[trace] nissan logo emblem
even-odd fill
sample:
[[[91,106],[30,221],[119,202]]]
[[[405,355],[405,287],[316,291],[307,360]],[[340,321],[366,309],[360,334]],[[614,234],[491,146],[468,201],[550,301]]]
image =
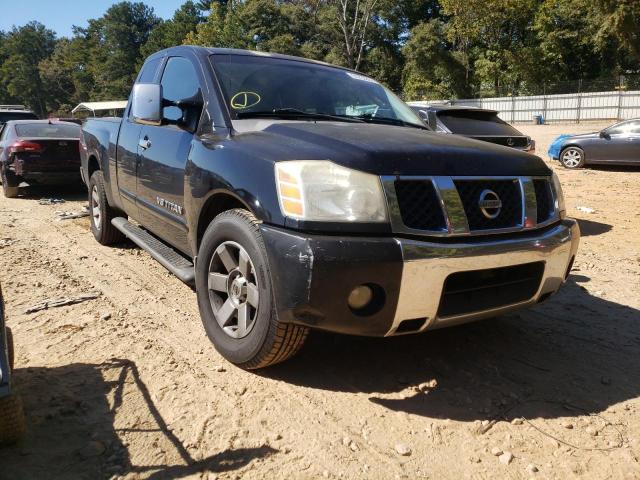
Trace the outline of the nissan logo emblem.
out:
[[[481,192],[479,199],[478,205],[482,213],[486,218],[490,219],[494,219],[498,217],[501,211],[502,203],[499,196],[493,191],[489,189],[486,189]]]

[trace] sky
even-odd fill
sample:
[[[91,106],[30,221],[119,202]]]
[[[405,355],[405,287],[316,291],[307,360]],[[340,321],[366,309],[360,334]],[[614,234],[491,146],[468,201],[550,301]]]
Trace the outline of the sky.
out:
[[[72,35],[72,25],[86,27],[88,19],[97,18],[103,15],[110,6],[118,2],[118,0],[0,0],[0,30],[10,30],[14,25],[19,26],[33,20],[43,23],[46,27],[55,31],[59,37]],[[156,15],[165,19],[172,17],[175,10],[180,7],[184,0],[141,0],[146,4],[154,9]]]

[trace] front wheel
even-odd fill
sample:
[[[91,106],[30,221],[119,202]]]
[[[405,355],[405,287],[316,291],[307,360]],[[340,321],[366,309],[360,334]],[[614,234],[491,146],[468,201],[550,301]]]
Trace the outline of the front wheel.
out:
[[[258,369],[286,360],[298,352],[307,337],[308,331],[306,327],[279,322],[275,308],[273,292],[266,251],[257,219],[249,212],[240,208],[219,214],[205,231],[199,250],[196,271],[196,284],[198,304],[203,324],[209,338],[224,358],[244,369]]]
[[[560,156],[560,160],[563,166],[567,168],[572,169],[583,168],[585,161],[585,157],[584,152],[581,148],[577,147],[568,147],[562,151]]]
[[[13,444],[21,440],[24,436],[26,432],[26,422],[21,397],[13,393],[7,396],[0,397],[0,445],[8,445]]]

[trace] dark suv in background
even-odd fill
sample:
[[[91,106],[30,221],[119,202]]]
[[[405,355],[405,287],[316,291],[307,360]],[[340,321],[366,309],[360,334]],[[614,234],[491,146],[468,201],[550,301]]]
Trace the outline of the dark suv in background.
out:
[[[31,111],[27,110],[24,106],[20,105],[0,105],[0,128],[7,122],[13,120],[32,120],[39,119],[37,115]]]
[[[506,122],[499,118],[497,111],[463,106],[451,106],[437,105],[425,106],[411,105],[412,109],[416,112],[429,128],[439,133],[456,134],[479,140],[514,148],[531,153],[535,153],[535,141],[522,133]]]

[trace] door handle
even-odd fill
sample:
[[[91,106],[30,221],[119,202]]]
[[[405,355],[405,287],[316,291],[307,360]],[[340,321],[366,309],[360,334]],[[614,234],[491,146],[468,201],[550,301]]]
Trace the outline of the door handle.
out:
[[[144,150],[145,150],[151,147],[152,144],[148,137],[143,138],[145,139],[140,139],[139,142],[139,146]]]

